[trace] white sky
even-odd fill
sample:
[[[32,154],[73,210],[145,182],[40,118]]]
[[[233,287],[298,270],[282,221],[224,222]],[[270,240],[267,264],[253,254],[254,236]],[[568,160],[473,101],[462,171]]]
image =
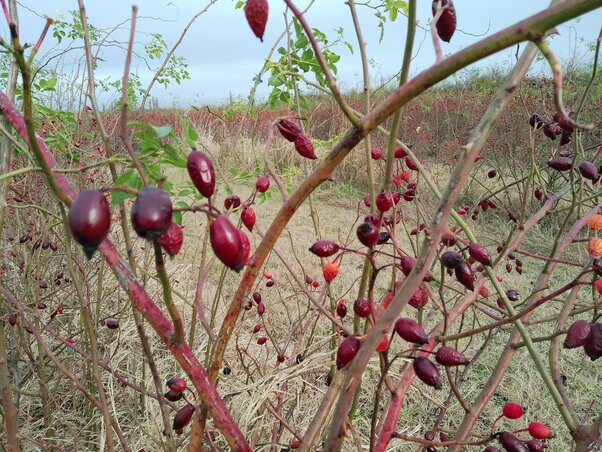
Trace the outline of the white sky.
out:
[[[155,86],[153,93],[166,106],[177,102],[182,106],[226,102],[230,96],[245,98],[248,94],[254,76],[259,70],[272,45],[284,28],[284,2],[280,0],[269,0],[270,14],[263,44],[254,36],[248,27],[242,10],[234,10],[235,0],[218,0],[192,26],[176,54],[186,58],[192,78],[179,86],[174,84],[166,90],[161,86]],[[455,0],[459,26],[450,44],[442,43],[445,54],[452,53],[477,41],[481,35],[489,35],[545,8],[549,4],[546,0],[509,1]],[[344,28],[345,38],[354,46],[355,54],[351,54],[345,46],[340,46],[334,50],[343,57],[339,63],[339,82],[344,88],[359,87],[361,82],[361,68],[357,43],[348,8],[343,0],[316,0],[307,15],[308,22],[332,38],[336,36],[334,29],[340,27]],[[401,15],[395,23],[386,23],[383,43],[379,43],[379,31],[373,8],[358,6],[362,28],[371,62],[371,74],[374,84],[398,72],[402,56],[406,21]],[[138,49],[142,50],[141,43],[148,41],[148,33],[162,33],[169,46],[174,43],[189,19],[207,5],[208,1],[178,0],[139,0]],[[558,27],[559,35],[550,40],[553,49],[564,63],[578,58],[583,63],[591,61],[591,54],[585,55],[585,43],[594,43],[602,24],[602,9]],[[21,29],[27,42],[35,42],[43,24],[43,16],[57,17],[77,8],[77,0],[21,0]],[[99,28],[109,29],[130,18],[132,2],[125,0],[87,0],[86,5],[90,22]],[[434,57],[430,35],[422,28],[417,34],[414,59],[411,72],[415,74],[432,64]],[[125,51],[113,48],[103,52],[107,61],[99,66],[98,77],[110,75],[116,78],[121,77]],[[489,58],[484,64],[494,65],[505,71],[511,67],[516,49],[512,48]],[[418,18],[420,25],[426,27],[431,14],[430,8],[431,0],[418,0]],[[152,74],[143,63],[138,62],[133,67],[146,83]],[[42,48],[41,55],[56,51],[54,38],[49,34]],[[120,41],[127,41],[129,31],[126,24],[113,35]],[[302,9],[308,4],[308,0],[297,0],[297,6]],[[543,71],[544,65],[540,63],[534,67],[534,71]],[[6,36],[6,26],[2,26],[3,36]],[[371,5],[377,5],[380,1],[372,0]],[[266,94],[265,83],[260,93]],[[74,70],[65,65],[64,70]]]

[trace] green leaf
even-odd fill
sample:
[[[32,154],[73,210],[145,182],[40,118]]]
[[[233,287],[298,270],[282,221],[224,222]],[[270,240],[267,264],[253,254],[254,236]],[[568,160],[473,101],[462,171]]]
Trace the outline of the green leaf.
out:
[[[162,126],[151,126],[151,127],[155,132],[158,138],[163,138],[172,134],[173,129],[171,125],[164,125]]]
[[[182,212],[173,212],[172,216],[172,220],[177,224],[181,226],[182,225],[183,215],[182,217]]]

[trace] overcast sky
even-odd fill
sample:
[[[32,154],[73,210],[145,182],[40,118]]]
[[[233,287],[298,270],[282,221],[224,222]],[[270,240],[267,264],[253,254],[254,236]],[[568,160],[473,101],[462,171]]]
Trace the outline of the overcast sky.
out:
[[[226,102],[230,96],[244,98],[248,95],[253,76],[258,72],[271,47],[284,28],[284,2],[280,0],[269,0],[270,12],[263,44],[254,36],[247,25],[243,11],[234,9],[235,0],[217,0],[192,26],[176,54],[187,59],[192,79],[166,89],[157,85],[152,94],[167,106],[178,102],[181,106]],[[442,43],[444,53],[450,54],[475,42],[482,36],[491,34],[545,8],[549,2],[544,0],[508,1],[456,0],[458,28],[450,44]],[[339,64],[339,83],[345,88],[361,86],[361,68],[357,43],[348,8],[343,0],[316,0],[307,14],[308,22],[332,38],[336,36],[334,29],[342,27],[346,38],[354,47],[353,55],[344,45],[334,49],[342,58]],[[383,42],[379,42],[379,31],[373,8],[357,6],[369,57],[372,62],[371,75],[375,84],[399,71],[405,37],[406,19],[400,16],[395,23],[386,22]],[[174,43],[190,18],[207,5],[208,0],[139,0],[138,49],[142,51],[142,43],[147,42],[149,33],[161,33],[169,45]],[[602,9],[557,28],[560,35],[551,40],[552,47],[562,61],[567,62],[577,57],[588,62],[585,43],[594,43],[602,24]],[[57,18],[77,8],[77,0],[22,0],[21,5],[21,30],[27,42],[35,42],[43,23],[43,15]],[[124,0],[87,0],[86,4],[89,21],[98,28],[109,30],[130,18],[132,1]],[[422,29],[418,30],[411,74],[415,74],[432,64],[434,57],[431,37],[426,31],[431,14],[430,1],[419,0],[417,18]],[[114,48],[102,53],[107,60],[99,65],[98,76],[121,77],[124,60],[124,51]],[[516,49],[512,48],[489,58],[485,63],[507,70],[511,67]],[[144,63],[137,61],[133,66],[145,83],[152,75]],[[50,33],[41,50],[41,55],[56,52],[56,42]],[[118,40],[127,41],[129,22],[111,36]],[[309,4],[308,0],[298,0],[297,5],[302,8]],[[65,70],[75,70],[68,65],[78,60],[66,61]],[[545,65],[538,63],[533,69],[540,72]],[[371,4],[376,5],[381,2],[372,0]],[[259,91],[265,94],[267,87]],[[6,26],[2,34],[6,37]]]

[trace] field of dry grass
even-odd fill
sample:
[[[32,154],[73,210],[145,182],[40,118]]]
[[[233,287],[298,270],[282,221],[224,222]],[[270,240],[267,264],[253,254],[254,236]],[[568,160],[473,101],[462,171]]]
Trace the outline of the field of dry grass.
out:
[[[340,261],[340,275],[327,287],[323,281],[320,260],[307,250],[318,237],[333,240],[351,249],[361,249],[354,230],[368,212],[362,201],[367,186],[363,152],[359,147],[335,173],[335,182],[324,184],[312,197],[313,214],[308,202],[299,208],[263,269],[273,274],[274,287],[266,287],[266,278],[258,280],[256,288],[267,308],[261,317],[254,307],[242,314],[224,360],[231,373],[220,375],[219,390],[255,451],[273,450],[274,427],[279,446],[285,447],[293,437],[270,412],[276,408],[296,432],[305,432],[327,387],[327,375],[332,363],[332,324],[314,308],[317,303],[330,311],[332,303],[345,298],[350,312],[362,273],[363,257],[350,253]],[[15,348],[11,358],[19,402],[21,431],[31,437],[26,450],[46,450],[51,440],[66,450],[103,450],[103,418],[59,372],[30,335],[20,326],[8,331]],[[52,324],[60,339],[46,333],[47,345],[94,391],[89,364],[61,340],[70,338],[87,349],[75,288],[68,282],[44,292],[38,281],[52,281],[65,270],[66,244],[61,242],[55,255],[32,249],[31,245],[17,246],[15,239],[33,228],[40,237],[47,233],[60,240],[56,206],[43,206],[52,212],[32,221],[25,209],[18,208],[5,231],[7,246],[19,255],[4,276],[32,309],[32,315],[41,326],[48,319],[45,311],[35,312],[34,303],[42,299],[50,310],[63,303],[66,315],[57,316]],[[196,214],[184,215],[184,250],[166,265],[185,324],[194,329],[193,351],[206,360],[213,342],[199,321],[191,323],[201,264],[209,266],[201,279],[204,316],[214,333],[218,330],[241,276],[222,267],[206,247],[206,218]],[[97,325],[100,360],[127,382],[153,391],[152,378],[144,362],[129,302],[98,255],[88,262],[77,252],[75,259]],[[211,156],[226,183],[219,184],[217,206],[231,190],[247,200],[263,165],[261,158],[269,121],[287,112],[263,112],[256,118],[239,115],[227,116],[227,108],[216,115],[202,111],[186,113],[199,132],[202,148]],[[402,136],[426,163],[434,181],[443,188],[467,133],[486,103],[477,96],[462,96],[457,91],[451,96],[430,93],[402,114]],[[514,430],[525,427],[528,420],[545,421],[557,435],[549,443],[549,451],[566,451],[571,440],[525,348],[518,351],[507,375],[474,429],[485,436],[506,401],[516,401],[528,407],[528,415],[523,420],[497,425]],[[527,112],[518,102],[504,117],[475,171],[473,180],[462,195],[458,206],[475,206],[479,200],[503,186],[502,179],[488,180],[485,175],[492,167],[503,173],[506,182],[524,176],[528,137]],[[133,450],[159,450],[163,430],[157,401],[121,384],[106,370],[101,374],[111,409]],[[398,432],[419,436],[432,427],[446,405],[441,430],[454,432],[465,415],[459,403],[445,404],[451,392],[447,383],[438,392],[416,380],[407,396],[397,426]],[[579,417],[591,419],[600,412],[602,374],[598,367],[577,350],[563,350],[560,357],[567,388]],[[469,358],[479,355],[456,380],[467,403],[474,400],[494,368],[509,335],[510,327],[493,330],[487,349],[480,351],[486,333],[453,344]],[[522,201],[517,192],[497,197],[501,208],[481,213],[477,220],[468,220],[478,240],[493,251],[510,230],[507,210],[518,210]],[[318,156],[322,157],[346,128],[330,103],[318,106],[307,115]],[[411,236],[403,232],[428,221],[436,203],[423,181],[418,181],[422,204],[402,205],[398,241],[401,249],[409,253],[423,235]],[[375,388],[380,375],[380,361],[375,355],[365,374],[353,424],[362,444],[368,444]],[[272,165],[292,188],[315,166],[296,155],[289,143],[279,138],[274,141],[271,152]],[[542,267],[541,261],[521,254],[523,274],[505,272],[503,262],[498,269],[505,289],[516,289],[520,296],[515,308],[523,305]],[[550,215],[530,231],[521,248],[529,253],[546,254],[562,220],[562,212]],[[152,251],[141,239],[134,240],[139,275],[155,300],[162,300],[161,287],[156,279]],[[282,199],[274,184],[268,200],[256,203],[257,227],[249,236],[253,250],[279,209]],[[553,320],[563,305],[560,297],[539,308],[528,327],[534,339],[553,334]],[[180,372],[164,345],[150,331],[151,345],[159,373],[164,380]],[[178,134],[176,117],[182,112],[148,111],[138,119],[157,125],[173,123]],[[547,113],[548,93],[525,91],[529,111]],[[563,266],[550,277],[551,290],[571,280],[579,272]],[[492,321],[478,309],[469,309],[460,322],[465,327]],[[379,275],[374,300],[381,300],[395,275],[389,270]],[[574,244],[562,258],[583,263],[589,259],[582,242]],[[188,186],[185,170],[166,169],[166,176],[178,190]],[[422,316],[431,325],[442,318],[434,303],[429,303]],[[396,336],[389,351],[390,358],[409,347]],[[492,313],[502,314],[493,298],[478,300]],[[101,319],[116,318],[121,326],[115,331],[101,326]],[[388,374],[395,380],[406,360],[398,358]],[[461,292],[453,285],[444,289],[451,304]],[[548,355],[548,341],[536,342],[537,351],[544,357]],[[393,441],[388,450],[417,450],[417,446],[403,446]],[[601,138],[593,133],[584,137],[585,146],[591,146]],[[95,149],[98,143],[88,138],[81,140],[85,149]],[[385,146],[384,137],[376,133],[372,146]],[[123,245],[117,226],[112,228],[111,238]],[[579,296],[590,300],[596,294],[588,287]],[[377,409],[381,414],[389,397],[385,392]],[[233,176],[232,167],[248,172],[248,177]],[[305,276],[321,283],[316,289],[305,283]],[[600,106],[600,97],[591,103],[587,115]],[[216,448],[225,450],[225,442],[216,435]],[[352,434],[342,450],[353,450]],[[257,345],[258,336],[268,337],[267,345]],[[549,151],[541,141],[542,162]],[[18,260],[25,262],[25,272],[18,272]],[[280,364],[275,360],[279,352],[287,358]],[[43,425],[48,416],[50,410],[53,425]],[[535,202],[526,209],[531,213],[539,206]],[[343,323],[351,328],[352,320],[349,315]],[[381,250],[391,251],[392,244],[385,244]],[[261,325],[260,333],[252,333],[255,325]],[[377,175],[383,171],[382,163],[377,165]],[[432,271],[437,277],[441,270],[436,266]],[[177,440],[186,444],[186,433]],[[20,181],[25,188],[31,180]],[[238,222],[238,211],[231,215]],[[173,201],[191,201],[185,197]]]

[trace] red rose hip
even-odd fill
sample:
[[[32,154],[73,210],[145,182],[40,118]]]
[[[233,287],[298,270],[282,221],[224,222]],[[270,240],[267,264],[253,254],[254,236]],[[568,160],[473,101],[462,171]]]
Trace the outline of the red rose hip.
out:
[[[110,228],[111,217],[108,203],[104,195],[100,190],[90,189],[86,189],[81,192],[70,207],[68,215],[68,221],[71,233],[76,241],[83,246],[86,257],[91,258],[96,249],[106,237]]]
[[[168,230],[172,220],[172,204],[170,199],[166,192],[155,186],[146,186],[138,195],[131,210],[131,219],[134,229],[139,236],[150,241],[157,239]]]
[[[207,155],[199,151],[194,151],[189,154],[187,161],[187,168],[190,178],[197,189],[204,197],[209,198],[213,195],[215,187],[215,178],[214,169],[211,161]]]
[[[213,251],[223,264],[238,273],[244,266],[244,252],[243,245],[238,229],[232,225],[228,218],[222,215],[218,215],[210,224],[210,240]]]

